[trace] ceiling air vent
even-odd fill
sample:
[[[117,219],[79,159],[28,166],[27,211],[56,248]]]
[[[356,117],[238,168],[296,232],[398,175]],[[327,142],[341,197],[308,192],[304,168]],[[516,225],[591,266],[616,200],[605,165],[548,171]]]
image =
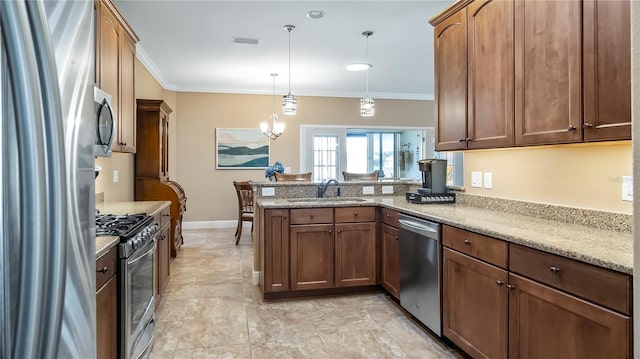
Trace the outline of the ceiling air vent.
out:
[[[250,38],[236,37],[232,37],[232,43],[237,44],[259,45],[260,39],[258,38]]]

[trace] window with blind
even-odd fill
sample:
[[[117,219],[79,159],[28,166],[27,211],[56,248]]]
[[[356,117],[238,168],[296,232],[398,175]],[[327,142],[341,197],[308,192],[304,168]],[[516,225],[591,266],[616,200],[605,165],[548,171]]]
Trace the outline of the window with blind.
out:
[[[313,181],[321,181],[324,179],[337,178],[339,163],[338,149],[339,147],[339,137],[335,135],[313,135]]]

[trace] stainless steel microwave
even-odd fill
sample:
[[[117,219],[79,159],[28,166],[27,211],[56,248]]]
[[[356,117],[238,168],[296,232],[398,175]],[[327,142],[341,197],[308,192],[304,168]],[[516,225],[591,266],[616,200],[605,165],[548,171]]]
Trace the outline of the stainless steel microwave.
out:
[[[107,93],[94,86],[94,97],[96,113],[96,138],[94,148],[94,152],[95,156],[104,157],[110,157],[112,152],[112,146],[116,133],[116,119],[112,105],[112,97]]]

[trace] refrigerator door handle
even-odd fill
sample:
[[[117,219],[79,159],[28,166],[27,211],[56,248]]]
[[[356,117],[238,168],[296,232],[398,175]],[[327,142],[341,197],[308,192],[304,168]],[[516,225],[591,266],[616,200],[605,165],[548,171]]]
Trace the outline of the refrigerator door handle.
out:
[[[68,234],[67,182],[64,140],[64,133],[59,84],[55,62],[55,55],[42,1],[26,1],[27,10],[30,16],[36,61],[39,70],[40,90],[43,108],[43,123],[45,142],[44,156],[46,174],[47,204],[44,215],[47,216],[47,226],[45,235],[50,239],[46,243],[45,251],[48,263],[45,281],[45,306],[50,309],[46,311],[43,325],[42,352],[52,355],[57,354],[63,316],[66,273],[66,261]]]
[[[61,125],[60,100],[55,98],[57,91],[57,79],[51,73],[52,54],[45,55],[42,50],[51,46],[41,41],[49,34],[44,24],[42,5],[19,1],[1,1],[0,6],[0,18],[8,71],[12,91],[17,136],[20,184],[19,189],[20,206],[19,221],[20,247],[20,291],[15,318],[16,332],[5,334],[0,354],[20,358],[45,357],[54,356],[59,342],[64,288],[64,257],[66,250],[66,202],[63,185],[56,188],[58,181],[64,181],[65,173],[59,173],[60,169],[64,169],[64,156],[59,163],[60,146],[64,146],[57,126]],[[48,162],[47,151],[52,151],[53,160]],[[10,304],[5,303],[5,313]],[[39,30],[42,34],[34,35]]]

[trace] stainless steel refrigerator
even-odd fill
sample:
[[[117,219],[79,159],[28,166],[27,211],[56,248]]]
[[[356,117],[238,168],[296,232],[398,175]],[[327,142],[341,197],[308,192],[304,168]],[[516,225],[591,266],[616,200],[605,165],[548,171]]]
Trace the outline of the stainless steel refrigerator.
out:
[[[96,357],[95,290],[94,158],[93,149],[95,126],[93,96],[94,68],[94,28],[93,1],[43,1],[1,0],[0,5],[1,49],[0,70],[0,186],[0,358],[92,358]]]

